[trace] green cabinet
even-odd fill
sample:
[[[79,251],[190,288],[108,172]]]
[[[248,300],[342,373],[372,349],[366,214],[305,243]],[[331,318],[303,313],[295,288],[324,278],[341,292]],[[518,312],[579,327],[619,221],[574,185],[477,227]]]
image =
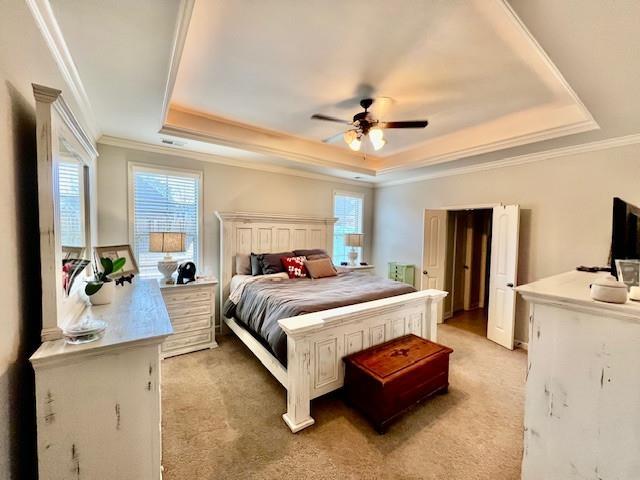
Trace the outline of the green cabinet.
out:
[[[393,280],[405,283],[415,287],[415,265],[404,264],[395,262],[389,262],[389,278]]]

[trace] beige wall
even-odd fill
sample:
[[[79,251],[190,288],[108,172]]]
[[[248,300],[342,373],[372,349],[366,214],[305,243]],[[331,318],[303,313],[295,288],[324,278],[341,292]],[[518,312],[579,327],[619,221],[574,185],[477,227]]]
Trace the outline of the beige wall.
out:
[[[364,254],[365,259],[371,259],[371,241],[373,206],[373,189],[342,183],[266,172],[212,163],[171,155],[161,154],[104,145],[99,145],[100,156],[98,162],[98,244],[129,243],[127,198],[128,186],[128,162],[135,162],[203,171],[203,254],[204,266],[210,268],[215,275],[219,275],[219,224],[214,211],[240,211],[333,216],[333,191],[337,190],[364,193],[364,230],[366,242]]]
[[[521,205],[521,225],[519,253],[518,283],[521,284],[572,269],[579,265],[601,265],[607,263],[610,244],[612,197],[617,196],[640,206],[640,145],[622,147],[550,159],[529,164],[464,175],[453,176],[377,189],[375,198],[374,261],[379,273],[384,273],[387,261],[411,262],[420,268],[423,237],[423,209],[447,206],[495,203],[517,204]],[[527,341],[527,309],[521,300],[517,303],[516,339]]]

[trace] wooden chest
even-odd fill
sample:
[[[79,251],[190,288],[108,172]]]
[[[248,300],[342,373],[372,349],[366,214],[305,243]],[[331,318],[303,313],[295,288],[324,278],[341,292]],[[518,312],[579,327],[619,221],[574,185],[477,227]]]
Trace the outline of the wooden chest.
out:
[[[344,388],[347,402],[362,412],[373,424],[380,433],[384,433],[389,422],[405,410],[429,396],[438,393],[446,393],[448,389],[449,356],[454,350],[411,334],[390,341],[353,354],[344,358],[345,366],[345,377]]]

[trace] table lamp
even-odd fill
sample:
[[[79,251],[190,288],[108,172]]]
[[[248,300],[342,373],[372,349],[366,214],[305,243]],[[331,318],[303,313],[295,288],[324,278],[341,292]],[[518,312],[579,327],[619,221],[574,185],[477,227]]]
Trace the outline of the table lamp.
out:
[[[356,262],[358,258],[358,252],[355,247],[363,247],[363,239],[364,235],[360,233],[354,233],[350,234],[345,234],[345,245],[353,248],[351,250],[348,254],[349,262],[349,266],[356,266]]]
[[[149,252],[160,252],[165,253],[165,257],[157,263],[158,269],[162,274],[164,282],[168,284],[174,283],[172,276],[178,267],[178,262],[172,258],[171,253],[183,252],[187,249],[185,248],[186,238],[186,234],[179,232],[152,232],[149,236]]]

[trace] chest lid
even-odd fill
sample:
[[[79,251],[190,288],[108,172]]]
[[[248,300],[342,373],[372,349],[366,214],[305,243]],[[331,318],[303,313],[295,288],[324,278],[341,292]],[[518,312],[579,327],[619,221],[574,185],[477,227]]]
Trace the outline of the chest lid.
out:
[[[385,378],[426,359],[441,354],[450,354],[454,350],[411,334],[390,341],[354,354],[344,359],[361,367],[380,378]]]

